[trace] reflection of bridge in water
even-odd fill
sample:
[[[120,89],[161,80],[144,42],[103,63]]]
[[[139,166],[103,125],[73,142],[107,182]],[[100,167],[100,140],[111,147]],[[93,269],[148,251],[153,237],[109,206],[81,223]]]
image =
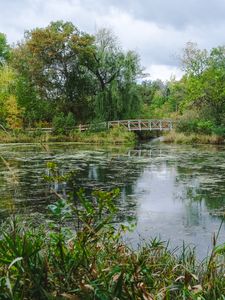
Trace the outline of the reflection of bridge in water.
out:
[[[135,150],[130,150],[127,152],[127,156],[130,157],[150,157],[148,158],[155,157],[153,158],[157,157],[161,157],[163,152],[160,148],[158,151],[151,149],[137,149]]]
[[[104,122],[96,124],[79,125],[79,131],[83,131],[95,129],[102,128],[108,129],[120,126],[121,127],[125,128],[129,131],[169,131],[173,129],[174,125],[174,121],[170,119],[137,119],[135,120],[120,120]]]

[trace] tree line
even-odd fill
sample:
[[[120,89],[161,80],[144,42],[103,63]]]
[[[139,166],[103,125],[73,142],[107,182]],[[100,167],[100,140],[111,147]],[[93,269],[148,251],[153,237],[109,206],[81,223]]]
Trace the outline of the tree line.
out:
[[[213,130],[223,134],[225,125],[225,46],[220,46],[209,51],[199,49],[195,43],[187,43],[180,58],[183,75],[180,80],[171,79],[165,83],[160,80],[145,80],[143,71],[138,54],[134,51],[124,51],[115,35],[107,29],[101,29],[94,35],[81,31],[70,22],[57,21],[50,23],[46,28],[37,28],[25,32],[24,39],[12,47],[7,44],[6,36],[0,32],[0,124],[7,128],[36,127],[52,125],[53,123],[73,125],[81,123],[89,123],[120,119],[137,118],[180,118],[180,130],[187,131],[212,132]]]
[[[5,125],[17,127],[21,125],[26,126],[32,126],[39,123],[51,123],[54,117],[69,119],[74,119],[75,123],[82,122],[120,119],[133,116],[141,110],[141,100],[137,90],[137,79],[142,73],[138,55],[132,51],[123,51],[114,35],[108,29],[102,29],[94,36],[80,31],[70,22],[57,21],[44,28],[38,28],[25,32],[24,39],[11,49],[7,44],[5,35],[1,33],[0,44],[0,60],[1,66],[0,75],[1,99],[0,122]]]

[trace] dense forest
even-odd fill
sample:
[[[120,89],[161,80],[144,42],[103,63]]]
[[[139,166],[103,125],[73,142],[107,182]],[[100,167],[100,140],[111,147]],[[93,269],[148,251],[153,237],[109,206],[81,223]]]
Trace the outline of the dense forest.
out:
[[[178,130],[185,132],[192,132],[223,135],[225,130],[225,46],[220,46],[209,51],[199,49],[195,43],[187,43],[179,59],[184,76],[178,81],[172,78],[168,82],[145,80],[144,68],[140,65],[140,59],[137,53],[133,51],[124,51],[117,38],[112,32],[106,29],[99,30],[95,36],[81,31],[70,22],[57,21],[44,28],[38,28],[25,32],[23,40],[11,47],[7,42],[7,38],[4,33],[0,33],[0,124],[6,128],[45,127],[62,124],[72,126],[82,123],[93,123],[103,121],[132,118],[168,118],[179,119]]]

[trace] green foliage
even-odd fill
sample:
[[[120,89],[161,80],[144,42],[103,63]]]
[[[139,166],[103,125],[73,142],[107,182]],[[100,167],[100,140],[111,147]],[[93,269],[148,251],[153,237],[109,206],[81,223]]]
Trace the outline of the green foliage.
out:
[[[132,51],[125,53],[121,50],[115,37],[111,32],[105,29],[103,29],[97,32],[95,46],[96,44],[96,51],[93,62],[88,68],[94,76],[98,88],[94,100],[94,107],[96,118],[105,121],[135,117],[140,112],[141,106],[141,100],[138,93],[136,81],[139,75],[140,77],[142,72],[139,59],[136,53]]]
[[[75,121],[74,116],[71,112],[66,115],[65,115],[61,112],[53,118],[53,129],[56,134],[65,134],[72,130],[75,125]]]
[[[199,120],[197,123],[197,132],[205,134],[210,134],[212,133],[214,124],[213,125],[212,121],[208,120]]]
[[[224,136],[225,114],[225,86],[224,82],[225,74],[225,46],[220,46],[209,51],[198,49],[196,44],[192,43],[188,43],[185,48],[181,60],[182,64],[182,68],[185,73],[179,81],[172,79],[164,85],[158,81],[145,82],[140,86],[140,90],[144,103],[142,113],[145,118],[174,118],[178,120],[176,128],[178,132],[183,132],[189,134],[217,135]]]
[[[15,82],[16,98],[19,106],[23,107],[23,118],[24,126],[35,126],[36,122],[45,121],[50,123],[58,110],[66,115],[70,113],[74,115],[77,122],[85,124],[97,119],[102,121],[129,118],[137,116],[141,109],[141,99],[139,95],[136,81],[142,72],[137,54],[132,51],[124,52],[118,45],[116,37],[106,29],[100,30],[95,37],[80,31],[70,22],[56,21],[44,28],[37,28],[26,32],[24,40],[13,49],[10,62],[11,67],[18,73]]]
[[[4,34],[0,34],[0,124],[8,128],[29,127],[40,127],[40,123],[50,127],[52,122],[56,133],[62,135],[74,126],[74,118],[78,124],[103,122],[111,120],[116,120],[136,118],[182,118],[177,127],[181,131],[200,134],[215,134],[224,135],[223,130],[225,123],[225,89],[224,85],[225,71],[225,46],[220,46],[209,51],[198,49],[197,44],[188,42],[184,50],[181,59],[184,76],[177,82],[174,77],[168,82],[163,82],[159,80],[138,83],[143,76],[143,72],[138,55],[133,51],[123,51],[115,35],[107,29],[102,29],[94,36],[80,31],[70,22],[57,21],[50,23],[46,28],[37,28],[26,32],[24,40],[11,49],[8,45]],[[197,118],[186,121],[181,116],[193,111],[197,113]]]
[[[182,68],[185,72],[185,74],[193,76],[200,76],[204,71],[207,67],[208,63],[208,53],[206,49],[202,50],[198,49],[197,44],[192,42],[188,42],[183,50],[183,54],[181,59],[182,67]]]
[[[9,60],[10,56],[10,48],[8,44],[7,43],[6,36],[2,33],[0,31],[0,66],[2,66]]]
[[[221,127],[213,127],[212,131],[213,133],[214,134],[220,136],[225,137],[225,127],[219,126]]]
[[[182,110],[193,108],[198,110],[200,115],[204,116],[205,119],[215,123],[216,126],[220,126],[223,125],[225,118],[225,112],[224,108],[225,106],[225,94],[224,81],[225,71],[224,67],[225,61],[225,47],[219,47],[211,50],[208,55],[205,51],[201,51],[195,48],[193,56],[192,55],[186,63],[187,68],[186,73],[182,80],[183,90],[182,89],[183,100],[181,104]],[[199,57],[199,56],[203,56],[204,64]],[[196,67],[198,64],[198,71],[196,71]],[[192,68],[189,66],[192,65]]]
[[[31,83],[29,79],[24,75],[18,74],[16,80],[16,84],[15,91],[18,101],[18,105],[23,108],[23,123],[24,127],[36,127],[36,124],[42,122],[46,122],[50,123],[51,122],[56,110],[55,105],[52,103],[39,97],[39,96],[35,88]],[[44,127],[50,127],[49,126]]]
[[[23,111],[19,105],[17,101],[15,89],[15,79],[16,75],[14,71],[6,65],[4,65],[0,70],[0,123],[6,127],[13,129],[16,128],[20,127],[22,123],[22,113]]]
[[[45,28],[39,28],[26,32],[25,39],[14,51],[13,56],[13,65],[28,82],[28,87],[32,88],[38,98],[48,100],[54,108],[57,107],[62,111],[67,114],[71,112],[75,114],[77,118],[81,120],[88,115],[89,98],[92,94],[93,90],[93,83],[84,65],[90,58],[94,49],[93,42],[94,38],[88,34],[82,33],[70,22],[57,21],[52,23]]]
[[[212,133],[214,128],[214,124],[211,121],[207,120],[192,119],[186,120],[188,119],[182,119],[177,122],[176,128],[178,132],[191,133],[207,134],[211,134]]]

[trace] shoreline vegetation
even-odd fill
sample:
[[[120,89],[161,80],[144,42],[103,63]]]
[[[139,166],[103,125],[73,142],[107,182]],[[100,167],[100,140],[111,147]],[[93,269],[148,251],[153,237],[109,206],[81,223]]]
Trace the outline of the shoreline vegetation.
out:
[[[189,133],[189,134],[181,132],[171,131],[163,136],[163,140],[161,140],[165,143],[185,144],[205,144],[220,145],[224,145],[225,143],[225,141],[223,137],[215,134],[205,134],[193,133]]]
[[[63,142],[73,142],[90,144],[103,145],[109,144],[116,145],[133,145],[136,143],[137,139],[136,135],[132,132],[129,132],[119,127],[117,127],[108,131],[90,132],[81,132],[74,130],[72,130],[67,133],[54,133],[43,132],[40,130],[32,131],[32,132],[20,130],[12,131],[8,133],[1,131],[0,134],[0,143],[40,143]]]
[[[114,127],[113,129],[95,132],[91,131],[84,132],[80,132],[76,130],[72,130],[65,133],[56,133],[44,132],[39,129],[31,131],[25,130],[17,130],[5,132],[0,130],[0,144],[7,143],[40,143],[69,142],[84,144],[107,145],[127,145],[131,146],[136,144],[139,139],[138,135],[133,132],[130,132],[125,129],[121,127]],[[223,136],[215,134],[191,133],[180,132],[173,130],[169,132],[164,132],[160,141],[164,143],[187,144],[202,144],[223,145],[225,144],[225,140]],[[149,135],[144,133],[143,135],[144,141],[155,137]]]
[[[135,229],[135,225],[127,225],[114,226],[113,219],[116,212],[114,200],[119,194],[119,189],[108,192],[94,191],[91,198],[86,198],[84,191],[80,190],[71,194],[65,199],[57,194],[58,201],[48,206],[50,213],[49,222],[39,226],[12,216],[0,229],[0,299],[34,299],[43,300],[47,299],[98,300],[119,299],[124,300],[129,299],[160,300],[167,299],[224,300],[225,290],[225,245],[216,245],[218,234],[213,237],[214,244],[210,256],[198,263],[194,250],[187,247],[173,251],[168,248],[168,244],[156,238],[151,239],[136,250],[129,247],[123,240],[124,232]],[[52,162],[50,167],[54,176],[58,180],[56,167]],[[66,226],[68,219],[71,227]],[[50,182],[53,178],[47,178]]]

